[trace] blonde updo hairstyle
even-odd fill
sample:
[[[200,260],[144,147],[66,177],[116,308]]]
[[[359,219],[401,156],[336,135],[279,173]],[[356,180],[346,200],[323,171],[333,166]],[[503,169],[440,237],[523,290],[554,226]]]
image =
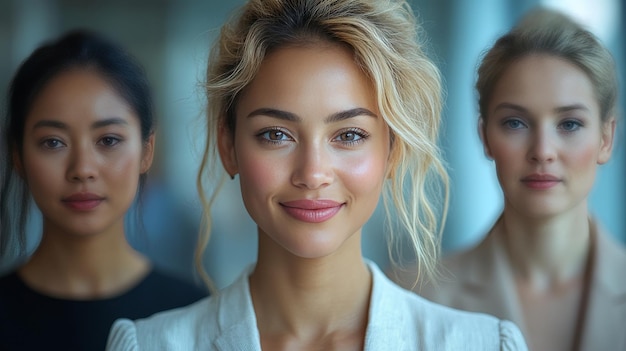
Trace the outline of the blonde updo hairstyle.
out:
[[[207,142],[197,180],[198,189],[203,205],[203,230],[200,235],[196,256],[197,267],[203,272],[200,259],[209,239],[211,227],[211,205],[217,193],[217,188],[209,199],[205,195],[207,184],[222,184],[226,174],[217,171],[217,134],[221,127],[232,133],[236,129],[235,112],[238,98],[243,89],[254,79],[265,56],[272,51],[289,46],[307,46],[322,42],[337,43],[353,51],[355,61],[369,78],[374,87],[380,113],[390,128],[391,138],[390,170],[383,197],[390,232],[389,241],[397,234],[396,225],[408,234],[418,261],[418,270],[429,274],[434,271],[435,262],[440,250],[440,238],[448,202],[448,178],[437,143],[441,118],[442,98],[440,73],[422,49],[415,17],[406,1],[379,0],[252,0],[246,3],[234,19],[223,26],[218,40],[212,50],[208,63],[206,84],[207,104]],[[394,256],[389,245],[390,257]]]

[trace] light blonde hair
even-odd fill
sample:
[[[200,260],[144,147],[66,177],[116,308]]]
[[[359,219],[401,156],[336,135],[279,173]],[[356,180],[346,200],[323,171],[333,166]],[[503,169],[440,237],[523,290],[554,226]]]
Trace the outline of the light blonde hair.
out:
[[[616,116],[618,84],[615,63],[611,54],[592,33],[570,18],[558,11],[539,7],[531,11],[509,32],[498,39],[492,47],[484,53],[479,67],[476,88],[479,99],[479,108],[484,128],[487,122],[488,105],[491,99],[495,86],[502,75],[513,63],[526,56],[533,54],[546,54],[563,59],[575,65],[587,74],[593,85],[594,92],[600,108],[600,115],[601,121],[605,122]]]
[[[207,142],[197,180],[198,189],[203,205],[203,231],[200,236],[196,257],[197,265],[209,239],[211,228],[210,208],[218,189],[207,199],[205,182],[216,181],[219,189],[224,180],[224,172],[216,173],[217,157],[216,143],[218,128],[225,127],[232,133],[236,127],[234,110],[240,93],[254,78],[268,52],[287,46],[310,45],[324,41],[345,46],[353,52],[355,61],[369,77],[375,89],[378,107],[391,132],[390,174],[383,193],[383,198],[390,231],[390,242],[397,234],[397,226],[408,235],[418,261],[418,272],[433,273],[440,249],[440,239],[448,203],[448,177],[437,142],[441,119],[442,95],[440,72],[421,48],[420,30],[413,13],[406,1],[379,0],[252,0],[245,4],[234,20],[224,25],[208,61],[206,88],[208,108],[207,119]],[[393,245],[389,245],[390,256],[394,261]]]

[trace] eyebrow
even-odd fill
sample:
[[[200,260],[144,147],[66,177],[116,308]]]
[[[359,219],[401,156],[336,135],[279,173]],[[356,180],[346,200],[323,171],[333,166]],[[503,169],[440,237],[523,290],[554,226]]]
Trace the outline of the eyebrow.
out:
[[[576,110],[580,110],[589,111],[589,109],[587,106],[580,104],[572,104],[574,105],[570,105],[556,108],[555,111],[559,112],[560,113]]]
[[[104,127],[111,125],[128,125],[127,121],[121,118],[117,117],[112,117],[114,118],[109,118],[102,120],[97,121],[92,124],[91,129],[96,129]],[[58,121],[50,120],[41,120],[34,124],[33,129],[48,127],[65,130],[68,129],[67,124]]]
[[[577,110],[589,111],[589,108],[582,104],[572,104],[574,105],[569,105],[558,107],[554,109],[555,112],[560,113],[572,111]],[[501,103],[495,107],[494,111],[502,109],[512,109],[524,113],[528,113],[527,109],[521,106],[515,104],[509,103]]]
[[[377,115],[371,111],[365,108],[355,108],[347,110],[341,111],[332,114],[325,118],[324,123],[332,123],[363,115],[377,118]],[[264,116],[268,116],[288,121],[297,122],[301,121],[300,117],[293,113],[281,110],[270,108],[261,108],[251,112],[246,116],[249,118],[263,115]]]
[[[525,113],[529,112],[528,111],[527,109],[521,106],[514,104],[504,102],[506,103],[501,103],[497,105],[494,109],[494,112],[503,109],[510,109],[518,111]]]

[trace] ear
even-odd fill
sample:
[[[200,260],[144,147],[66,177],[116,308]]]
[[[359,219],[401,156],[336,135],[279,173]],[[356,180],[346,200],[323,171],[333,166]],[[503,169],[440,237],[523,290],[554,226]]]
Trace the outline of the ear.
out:
[[[140,173],[143,174],[147,172],[150,168],[152,164],[154,155],[155,141],[155,134],[156,133],[152,132],[148,139],[144,144],[141,165]]]
[[[486,125],[485,125],[483,117],[480,117],[477,124],[478,132],[480,138],[483,145],[484,151],[486,157],[492,160],[493,156],[489,145],[486,133]]]
[[[614,117],[611,117],[608,121],[604,122],[603,125],[602,135],[600,149],[597,163],[600,165],[604,164],[609,161],[612,152],[613,146],[614,135],[616,126],[616,121]]]
[[[217,134],[218,150],[223,166],[228,174],[232,177],[238,173],[237,159],[234,144],[234,132],[230,131],[223,123],[220,123]]]

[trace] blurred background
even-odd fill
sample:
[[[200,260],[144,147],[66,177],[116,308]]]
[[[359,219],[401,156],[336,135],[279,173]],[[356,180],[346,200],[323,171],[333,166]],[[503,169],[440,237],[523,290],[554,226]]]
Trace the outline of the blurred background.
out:
[[[189,280],[194,281],[193,252],[199,227],[200,209],[195,183],[203,142],[202,118],[205,110],[202,87],[208,51],[222,24],[244,0],[200,0],[0,0],[0,91],[3,115],[6,109],[5,99],[10,79],[20,63],[39,45],[71,29],[80,27],[94,29],[125,46],[144,65],[152,84],[158,120],[156,159],[151,171],[140,213],[144,222],[143,228],[129,227],[129,241],[161,268]],[[484,157],[476,127],[478,115],[474,90],[475,70],[480,54],[511,26],[526,10],[541,4],[562,10],[586,25],[610,48],[617,62],[620,79],[620,120],[612,160],[600,168],[590,202],[591,210],[606,229],[622,243],[626,245],[626,153],[624,149],[625,51],[623,35],[626,31],[624,6],[620,0],[444,0],[440,1],[412,0],[411,4],[421,21],[429,39],[428,51],[443,72],[447,93],[442,140],[452,179],[451,206],[444,234],[443,248],[446,253],[473,245],[483,237],[501,211],[502,199],[492,162]],[[256,260],[256,227],[246,214],[236,180],[226,182],[213,211],[215,217],[214,230],[203,264],[218,286],[222,287],[232,282],[244,267]],[[385,269],[388,265],[383,213],[381,206],[363,231],[363,254]],[[25,258],[21,257],[0,257],[0,274]],[[35,248],[39,239],[38,220],[33,220],[29,247]]]

